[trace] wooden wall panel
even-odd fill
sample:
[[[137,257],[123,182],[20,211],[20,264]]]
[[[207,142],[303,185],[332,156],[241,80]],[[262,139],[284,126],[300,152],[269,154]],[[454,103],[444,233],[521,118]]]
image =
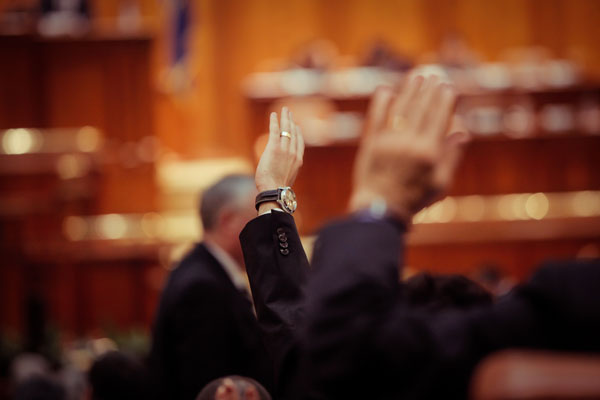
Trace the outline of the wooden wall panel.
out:
[[[31,37],[0,37],[0,55],[16,63],[1,67],[0,72],[6,72],[0,79],[0,89],[3,89],[0,105],[7,103],[6,110],[0,110],[0,128],[66,128],[90,125],[99,128],[106,138],[104,160],[99,206],[95,213],[150,211],[155,209],[154,165],[146,163],[138,163],[130,168],[124,168],[123,158],[136,158],[135,153],[120,157],[123,144],[135,144],[143,138],[154,135],[154,93],[152,89],[151,41],[149,37],[126,38],[111,37],[105,38],[93,36],[89,38],[73,39],[66,38],[47,40]]]
[[[5,129],[17,126],[35,126],[41,122],[41,103],[38,95],[39,85],[39,73],[37,56],[30,44],[30,38],[0,37],[0,86],[0,129]]]
[[[359,57],[375,39],[383,39],[399,51],[416,58],[435,49],[447,32],[458,32],[485,59],[497,59],[505,49],[517,46],[544,45],[560,56],[571,56],[582,62],[591,76],[600,77],[600,47],[596,38],[600,37],[600,3],[595,0],[343,0],[197,0],[192,2],[193,29],[191,33],[189,66],[194,83],[190,90],[176,95],[163,89],[162,77],[169,61],[171,23],[168,14],[169,2],[158,3],[154,0],[138,0],[142,16],[158,34],[153,58],[157,67],[156,84],[159,89],[156,112],[157,134],[168,147],[187,157],[233,154],[250,156],[252,141],[248,134],[254,128],[240,89],[244,77],[265,65],[265,59],[288,59],[299,46],[313,39],[324,38],[333,41],[343,55]],[[102,19],[116,18],[119,0],[92,0],[95,16]]]

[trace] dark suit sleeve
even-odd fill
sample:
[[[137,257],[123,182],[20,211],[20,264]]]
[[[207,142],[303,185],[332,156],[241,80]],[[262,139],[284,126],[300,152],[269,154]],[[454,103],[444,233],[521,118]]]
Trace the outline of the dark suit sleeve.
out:
[[[292,216],[282,212],[273,212],[258,217],[247,224],[240,236],[246,267],[250,282],[258,319],[265,343],[274,364],[275,378],[280,397],[295,374],[299,350],[298,329],[304,322],[304,289],[309,269],[309,264]]]
[[[171,371],[179,383],[179,390],[183,398],[195,398],[199,390],[207,383],[214,379],[231,373],[232,364],[236,359],[235,354],[237,350],[232,344],[240,341],[236,338],[231,338],[232,332],[235,332],[235,325],[232,319],[230,300],[225,294],[213,285],[197,283],[188,286],[182,291],[173,309],[172,319],[173,323],[173,343],[178,371]]]
[[[315,243],[312,261],[313,272],[307,290],[307,299],[304,372],[309,392],[303,395],[310,398],[377,398],[367,391],[369,378],[376,370],[384,380],[385,375],[370,347],[372,340],[369,336],[376,324],[380,324],[394,302],[399,289],[399,277],[398,268],[402,253],[402,236],[397,227],[385,221],[363,222],[351,218],[331,225],[321,231]],[[381,382],[371,382],[377,387],[381,387]]]
[[[313,274],[307,290],[306,347],[308,386],[313,398],[420,398],[466,397],[469,375],[479,360],[494,351],[509,347],[565,348],[587,350],[600,346],[591,341],[593,335],[598,335],[598,302],[600,290],[599,270],[589,267],[561,268],[553,266],[542,269],[532,280],[493,305],[466,311],[430,314],[408,308],[401,299],[398,281],[398,263],[402,255],[402,234],[386,221],[364,222],[349,219],[323,229],[316,243],[312,264]],[[577,329],[576,333],[565,327],[566,322]]]

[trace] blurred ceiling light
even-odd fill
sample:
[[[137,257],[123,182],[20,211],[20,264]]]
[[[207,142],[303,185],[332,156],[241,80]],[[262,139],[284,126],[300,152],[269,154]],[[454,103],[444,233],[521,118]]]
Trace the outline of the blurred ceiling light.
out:
[[[514,214],[512,204],[513,204],[512,195],[504,195],[499,198],[497,205],[497,210],[501,218],[505,220],[513,220],[517,218]]]
[[[143,233],[149,238],[153,238],[157,237],[164,228],[165,223],[164,219],[160,214],[153,212],[144,214],[140,222],[141,228]]]
[[[106,214],[108,215],[98,216],[96,223],[96,228],[99,235],[104,238],[109,239],[119,239],[124,237],[127,231],[128,227],[127,222],[124,217],[118,214]]]
[[[38,133],[34,131],[22,128],[10,129],[5,132],[2,138],[2,146],[4,153],[16,155],[25,154],[38,149],[40,147],[42,139]]]
[[[427,216],[427,219],[433,222],[445,223],[451,221],[455,217],[457,208],[456,203],[454,199],[450,197],[446,197],[446,198],[430,206]]]
[[[90,126],[85,126],[80,128],[78,132],[76,137],[76,141],[78,149],[84,152],[91,152],[96,151],[100,147],[101,141],[101,135],[98,129]]]
[[[442,208],[442,212],[440,216],[440,222],[448,222],[452,220],[456,217],[457,211],[457,203],[455,199],[451,197],[446,197],[441,203]]]
[[[417,224],[438,223],[457,221],[475,222],[484,220],[489,221],[503,220],[507,221],[526,220],[537,220],[549,218],[575,218],[600,216],[600,191],[583,191],[579,192],[533,193],[517,193],[502,195],[483,196],[479,195],[449,197],[422,210],[413,217],[413,223]]]
[[[460,198],[458,212],[460,217],[468,221],[478,221],[482,219],[484,215],[485,211],[485,202],[482,196],[473,195],[471,196],[467,196],[461,199]]]
[[[485,106],[473,108],[468,110],[465,115],[465,120],[468,130],[476,133],[488,135],[498,134],[502,132],[503,128],[503,110],[499,107]]]
[[[89,170],[90,164],[88,159],[80,155],[70,154],[65,154],[67,155],[60,156],[56,164],[56,170],[61,179],[65,179],[64,180],[77,178],[85,175]]]
[[[453,83],[445,68],[439,64],[424,64],[415,67],[409,72],[409,77],[421,76],[426,77],[437,77],[441,82],[449,84]]]
[[[146,136],[139,141],[137,145],[137,155],[139,159],[143,162],[149,163],[157,161],[159,156],[160,144],[157,138],[153,136]]]
[[[64,235],[71,241],[78,241],[84,239],[87,234],[88,230],[88,225],[84,218],[76,216],[69,216],[64,219],[62,227]]]
[[[510,196],[512,196],[512,200],[511,204],[513,213],[516,219],[520,219],[523,220],[531,218],[531,215],[527,212],[526,207],[527,202],[530,197],[531,196],[527,193],[523,194],[514,194]]]
[[[578,113],[578,118],[579,128],[584,132],[592,134],[596,134],[600,133],[600,104],[597,99],[586,99],[582,104]]]
[[[481,87],[492,90],[500,90],[507,89],[512,86],[511,76],[508,68],[503,63],[485,63],[476,68],[475,73],[475,79],[478,85]]]
[[[160,236],[169,240],[177,241],[188,240],[197,240],[197,238],[201,236],[202,228],[199,221],[194,212],[175,212],[165,215],[165,221],[163,229]]]
[[[532,107],[521,105],[513,105],[506,110],[503,118],[503,122],[507,136],[519,138],[528,136],[532,131],[534,126],[534,113]]]
[[[284,91],[291,95],[306,95],[318,93],[322,85],[323,75],[318,72],[313,70],[301,68],[291,69],[283,72],[281,76],[281,86]]]
[[[546,84],[552,87],[559,88],[563,88],[577,84],[578,78],[578,72],[576,64],[572,60],[558,59],[546,61],[543,67],[544,69],[543,74],[541,75]]]
[[[422,223],[426,222],[427,212],[428,208],[424,208],[416,214],[414,215],[413,219],[413,223],[416,224]]]
[[[600,192],[584,191],[576,193],[573,197],[572,202],[572,208],[574,213],[578,216],[584,217],[596,215],[600,215]]]
[[[538,220],[542,219],[547,215],[549,208],[549,202],[547,196],[543,193],[536,193],[529,196],[528,197],[525,204],[525,209],[528,216],[534,219]]]
[[[573,129],[575,125],[575,120],[573,112],[570,106],[562,104],[551,104],[543,107],[540,113],[540,124],[545,131],[550,132],[565,132]]]

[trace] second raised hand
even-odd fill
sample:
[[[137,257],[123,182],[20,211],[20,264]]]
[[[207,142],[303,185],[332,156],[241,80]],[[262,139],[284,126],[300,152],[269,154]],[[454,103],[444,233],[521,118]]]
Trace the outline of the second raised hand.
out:
[[[390,89],[381,90],[376,93],[368,116],[367,135],[361,145],[355,171],[354,187],[350,207],[352,211],[371,206],[375,202],[385,201],[388,212],[409,223],[414,214],[435,199],[436,194],[443,192],[451,182],[460,154],[460,141],[448,139],[447,135],[456,100],[456,93],[450,85],[440,82],[434,77],[425,78],[418,76],[409,80],[399,92],[390,95]]]

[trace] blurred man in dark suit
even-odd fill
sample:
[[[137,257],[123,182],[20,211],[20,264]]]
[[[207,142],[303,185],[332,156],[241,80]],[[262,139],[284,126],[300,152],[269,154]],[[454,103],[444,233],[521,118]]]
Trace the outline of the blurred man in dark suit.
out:
[[[277,138],[276,144],[271,140],[257,167],[256,177],[241,175],[225,177],[203,193],[200,212],[205,233],[203,242],[195,246],[171,274],[162,296],[154,327],[150,362],[153,380],[158,387],[156,393],[160,399],[194,399],[205,385],[216,378],[233,375],[253,378],[268,388],[272,388],[273,372],[271,360],[265,349],[254,312],[239,239],[240,232],[246,223],[260,212],[266,212],[255,205],[256,188],[261,191],[279,187],[273,184],[293,182],[301,163],[304,147],[300,131],[292,119],[288,109],[283,108],[280,124],[275,113],[271,115],[272,136]],[[281,136],[278,128],[281,123],[286,135]]]
[[[154,382],[160,386],[160,399],[194,399],[200,390],[209,382],[218,377],[235,374],[254,378],[268,386],[270,382],[271,368],[261,340],[248,289],[240,245],[237,239],[239,232],[247,221],[257,214],[252,205],[256,190],[252,177],[244,175],[235,175],[224,178],[203,192],[200,213],[205,233],[203,242],[196,245],[172,272],[164,289],[155,321],[150,361]]]

